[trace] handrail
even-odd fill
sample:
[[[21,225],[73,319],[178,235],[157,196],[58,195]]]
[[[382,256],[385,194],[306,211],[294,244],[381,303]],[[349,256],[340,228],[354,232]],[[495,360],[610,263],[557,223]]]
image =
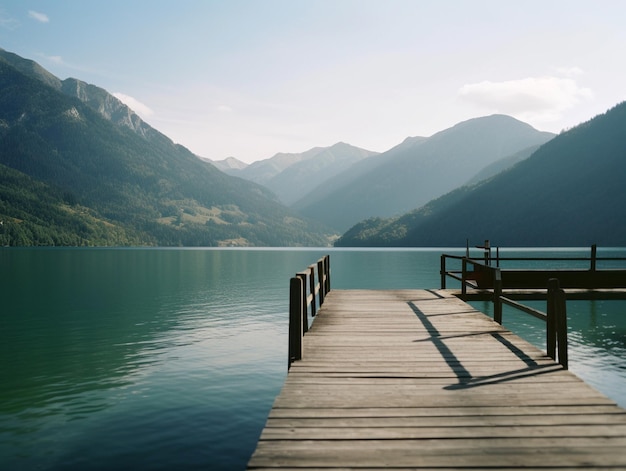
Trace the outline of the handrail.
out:
[[[446,282],[448,277],[461,282],[464,296],[468,287],[475,288],[493,288],[492,279],[486,280],[485,266],[495,266],[500,267],[500,262],[519,261],[530,261],[589,262],[588,268],[549,268],[503,268],[503,281],[505,289],[522,288],[534,288],[545,289],[549,278],[559,278],[562,288],[580,288],[590,290],[599,289],[626,288],[626,269],[622,268],[597,268],[598,262],[626,262],[626,257],[597,257],[597,245],[592,245],[590,257],[500,257],[498,247],[496,257],[492,259],[488,241],[486,241],[486,247],[478,247],[485,250],[484,256],[470,257],[469,247],[465,256],[446,254],[441,254],[441,288],[446,290]],[[447,260],[463,261],[461,270],[447,270]],[[474,265],[474,271],[468,271],[468,264]]]
[[[441,287],[445,290],[446,276],[461,281],[461,298],[467,298],[467,288],[479,288],[491,293],[494,307],[494,320],[502,325],[502,306],[505,304],[535,317],[546,321],[546,354],[557,361],[566,369],[568,368],[567,309],[565,293],[558,278],[553,276],[562,275],[568,284],[588,283],[590,289],[596,288],[595,284],[599,282],[607,287],[615,287],[615,277],[623,281],[616,282],[621,287],[624,283],[623,270],[597,270],[597,260],[622,261],[626,259],[621,257],[607,258],[597,257],[596,246],[592,245],[590,258],[575,257],[557,257],[499,258],[499,252],[496,267],[492,266],[492,258],[470,258],[469,253],[465,256],[443,254],[441,260]],[[503,273],[508,275],[507,281],[515,286],[506,286],[506,288],[518,288],[525,283],[537,284],[547,276],[551,277],[543,287],[546,291],[546,313],[517,302],[503,295]],[[591,262],[588,270],[508,270],[500,268],[500,262],[505,260],[509,261],[530,260],[543,261],[550,260],[554,261],[571,260]],[[461,270],[451,271],[446,270],[446,260],[448,259],[461,260]],[[470,265],[474,268],[468,271]]]
[[[494,267],[463,257],[462,272],[462,290],[461,299],[467,299],[467,286],[475,287],[468,277],[467,264],[474,265],[478,277],[491,281],[492,291],[493,291],[492,300],[494,307],[494,319],[497,323],[502,324],[502,305],[506,304],[525,313],[546,321],[546,354],[562,365],[564,369],[568,369],[568,349],[566,303],[565,292],[560,287],[558,278],[549,278],[547,285],[547,296],[546,313],[517,302],[503,295],[502,268]]]
[[[302,359],[303,353],[303,347],[302,338],[309,328],[308,319],[309,305],[312,318],[317,315],[319,309],[323,305],[325,297],[330,291],[330,256],[326,255],[318,260],[315,264],[309,265],[306,270],[298,272],[290,280],[290,285],[288,359],[288,370],[294,361]],[[316,296],[318,301],[316,306]]]

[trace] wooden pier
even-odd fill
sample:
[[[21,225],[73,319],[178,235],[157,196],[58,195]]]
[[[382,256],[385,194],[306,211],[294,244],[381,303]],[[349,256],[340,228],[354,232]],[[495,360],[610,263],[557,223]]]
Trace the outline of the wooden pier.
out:
[[[566,295],[551,272],[502,270],[485,256],[484,262],[463,256],[461,271],[449,271],[442,255],[442,290],[330,290],[330,261],[328,255],[290,280],[289,373],[248,465],[249,469],[550,469],[626,469],[626,411],[567,370]],[[546,321],[546,353],[530,344],[502,326],[502,302]],[[591,285],[578,294],[584,299],[612,299],[623,296],[626,286],[626,272],[597,273],[594,245],[592,250]],[[494,319],[482,314],[461,299],[476,296],[494,301]],[[512,299],[546,299],[547,314],[522,305]],[[570,275],[571,271],[558,271],[568,287],[578,287],[580,278]],[[446,276],[462,281],[462,290],[445,289]],[[518,297],[520,286],[526,292]],[[316,319],[309,328],[309,317]]]
[[[626,412],[539,350],[445,290],[334,290],[325,294],[325,301],[303,340],[302,359],[293,363],[282,390],[276,400],[249,465],[249,469],[381,469],[518,469],[626,469]]]

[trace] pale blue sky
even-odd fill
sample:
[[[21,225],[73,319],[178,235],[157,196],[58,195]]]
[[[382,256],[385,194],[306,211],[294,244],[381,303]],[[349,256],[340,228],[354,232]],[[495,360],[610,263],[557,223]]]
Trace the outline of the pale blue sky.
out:
[[[201,156],[217,160],[232,156],[248,162],[269,157],[278,152],[301,152],[315,146],[327,146],[342,141],[374,151],[385,151],[409,136],[428,136],[466,119],[497,113],[510,114],[542,130],[557,132],[583,122],[626,99],[626,0],[527,0],[523,1],[449,0],[123,0],[4,0],[0,6],[0,47],[36,61],[60,78],[75,77],[104,88],[127,101],[148,123]]]

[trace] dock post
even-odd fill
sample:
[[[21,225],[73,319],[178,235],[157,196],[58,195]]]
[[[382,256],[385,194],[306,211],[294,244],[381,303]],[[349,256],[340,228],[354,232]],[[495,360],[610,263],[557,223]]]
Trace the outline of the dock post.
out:
[[[302,340],[303,335],[302,318],[302,308],[303,288],[302,279],[298,277],[290,278],[290,297],[289,336],[288,369],[293,361],[301,360],[303,347]]]
[[[556,360],[556,331],[557,327],[556,322],[556,292],[559,288],[559,281],[555,277],[548,280],[547,294],[546,319],[546,351],[548,356],[555,360]]]
[[[323,305],[325,294],[325,263],[323,258],[317,261],[317,266],[318,272],[319,294],[319,300],[318,304],[320,307]]]
[[[441,289],[446,289],[446,258],[445,254],[442,254],[440,258],[440,267],[441,285]]]
[[[558,346],[558,362],[566,369],[568,369],[568,350],[567,327],[567,320],[566,299],[564,290],[560,288],[559,280],[555,278],[551,278],[548,282],[547,311],[546,347],[548,356],[557,361],[557,344]]]
[[[308,267],[309,273],[309,292],[311,296],[311,316],[314,317],[317,313],[316,301],[315,296],[315,265],[311,265]]]
[[[330,268],[330,257],[331,256],[327,255],[324,257],[325,263],[325,271],[326,287],[325,294],[329,293],[331,289]]]
[[[494,310],[494,319],[498,324],[502,325],[502,298],[501,300],[502,292],[502,283],[501,272],[499,268],[494,269],[494,296],[493,300]]]
[[[301,303],[302,327],[303,333],[308,333],[308,315],[307,284],[307,272],[296,273],[296,277],[302,280],[303,293],[301,299]]]
[[[556,312],[557,313],[556,320],[556,325],[558,349],[558,362],[566,369],[568,369],[568,346],[567,323],[567,317],[565,293],[563,289],[558,289],[556,293],[556,298],[555,302],[557,307]]]
[[[590,269],[593,273],[594,272],[596,271],[597,251],[597,245],[593,244],[591,248],[591,264]]]

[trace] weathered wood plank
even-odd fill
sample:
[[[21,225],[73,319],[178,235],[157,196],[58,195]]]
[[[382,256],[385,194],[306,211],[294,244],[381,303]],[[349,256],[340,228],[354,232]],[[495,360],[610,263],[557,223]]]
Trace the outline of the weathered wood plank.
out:
[[[534,467],[544,469],[550,467],[561,468],[626,467],[626,457],[623,451],[625,440],[605,438],[596,439],[580,438],[574,439],[550,438],[520,440],[516,439],[489,439],[467,440],[394,440],[276,441],[262,441],[250,463],[250,467],[281,467],[293,468],[314,467],[337,468],[386,468],[409,467],[414,469],[430,467],[462,469],[473,468],[490,468],[494,469]]]
[[[521,426],[550,426],[573,425],[581,426],[590,425],[605,425],[609,422],[626,425],[626,414],[615,414],[615,417],[607,418],[603,413],[569,414],[524,414],[522,410],[516,415],[466,415],[468,411],[460,410],[456,415],[438,416],[415,416],[411,415],[391,417],[387,416],[339,417],[324,417],[302,418],[297,417],[285,418],[270,417],[266,424],[266,430],[270,428],[358,428],[439,427],[498,427]]]
[[[609,416],[621,416],[626,414],[626,410],[616,407],[612,404],[604,405],[582,406],[538,406],[520,405],[478,407],[469,405],[458,405],[454,407],[405,407],[347,408],[274,408],[270,411],[269,418],[364,418],[377,417],[381,418],[388,417],[435,417],[442,418],[454,416],[473,417],[516,416],[522,415],[527,416],[565,415],[567,416],[600,415],[608,420]]]
[[[288,428],[266,427],[261,436],[261,440],[343,440],[436,439],[519,438],[524,439],[528,438],[579,437],[586,438],[598,436],[603,437],[621,437],[626,447],[626,424],[599,425],[595,424],[578,425],[562,424],[487,426],[461,426],[451,425],[446,427],[424,426],[386,426],[378,425],[374,427],[368,426],[334,427],[324,424],[319,427],[296,427]]]

